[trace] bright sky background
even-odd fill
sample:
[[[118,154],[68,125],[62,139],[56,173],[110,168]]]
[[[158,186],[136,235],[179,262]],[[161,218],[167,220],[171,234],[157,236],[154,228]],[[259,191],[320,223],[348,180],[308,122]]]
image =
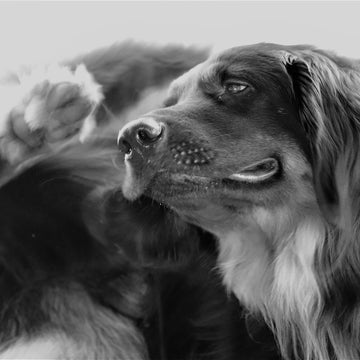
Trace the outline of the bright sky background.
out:
[[[329,2],[325,1],[317,2],[256,2],[173,2],[136,2],[13,2],[0,2],[0,69],[20,63],[35,63],[39,61],[50,61],[65,58],[105,45],[128,38],[159,43],[176,43],[209,45],[213,46],[216,50],[232,46],[265,41],[288,44],[303,43],[314,44],[322,48],[335,50],[340,54],[360,58],[360,2]]]

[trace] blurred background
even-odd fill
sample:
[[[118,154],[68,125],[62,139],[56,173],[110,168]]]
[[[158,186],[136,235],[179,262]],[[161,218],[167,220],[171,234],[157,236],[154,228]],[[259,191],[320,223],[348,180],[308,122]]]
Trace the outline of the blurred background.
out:
[[[289,44],[304,43],[313,44],[326,49],[332,49],[343,55],[360,58],[360,2],[348,2],[344,1],[296,2],[253,1],[245,2],[203,2],[178,2],[174,1],[160,2],[147,1],[111,2],[31,2],[12,2],[0,2],[0,44],[1,48],[0,65],[1,70],[21,64],[55,61],[123,40],[130,39],[162,44],[176,42],[176,43],[213,46],[214,51],[232,46],[265,41]]]

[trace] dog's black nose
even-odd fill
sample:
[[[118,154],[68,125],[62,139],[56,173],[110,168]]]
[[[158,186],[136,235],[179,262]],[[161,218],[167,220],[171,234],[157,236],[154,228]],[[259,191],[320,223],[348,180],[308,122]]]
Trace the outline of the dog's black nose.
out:
[[[165,125],[162,123],[157,122],[151,118],[145,118],[136,120],[129,123],[122,129],[119,131],[118,140],[118,146],[125,154],[130,155],[135,151],[136,152],[144,157],[149,153],[153,152],[160,144],[164,137]]]

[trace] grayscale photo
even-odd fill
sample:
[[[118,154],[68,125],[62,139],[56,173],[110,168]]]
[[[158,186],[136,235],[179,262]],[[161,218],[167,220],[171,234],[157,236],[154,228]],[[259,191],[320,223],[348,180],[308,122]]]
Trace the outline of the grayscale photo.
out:
[[[360,360],[360,1],[0,1],[0,290],[0,359],[95,360]]]

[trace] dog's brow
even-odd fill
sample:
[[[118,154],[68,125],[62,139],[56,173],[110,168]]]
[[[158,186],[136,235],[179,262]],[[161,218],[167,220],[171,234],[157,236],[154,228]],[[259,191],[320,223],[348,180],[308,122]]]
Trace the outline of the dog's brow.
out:
[[[182,90],[183,87],[176,83],[173,83],[169,89],[167,95],[167,99],[175,99],[179,98],[180,94],[181,94]]]
[[[224,67],[217,63],[209,66],[205,69],[204,70],[201,74],[198,81],[199,86],[205,91],[208,92],[212,92],[220,87],[222,82],[222,77],[225,70]]]
[[[219,64],[213,64],[204,69],[201,75],[199,80],[202,82],[208,82],[215,83],[220,81],[221,79],[222,73],[225,71],[224,67]]]

